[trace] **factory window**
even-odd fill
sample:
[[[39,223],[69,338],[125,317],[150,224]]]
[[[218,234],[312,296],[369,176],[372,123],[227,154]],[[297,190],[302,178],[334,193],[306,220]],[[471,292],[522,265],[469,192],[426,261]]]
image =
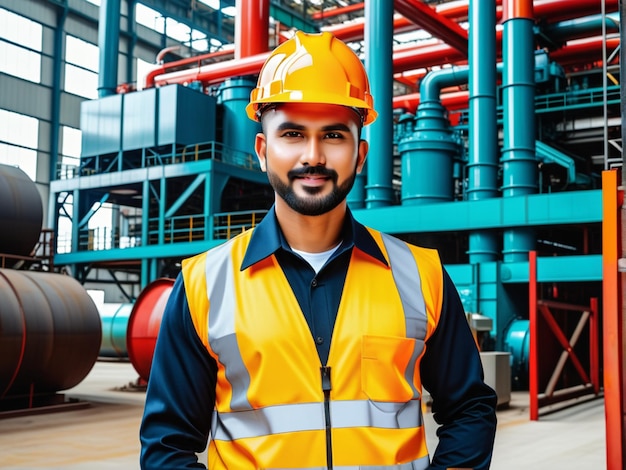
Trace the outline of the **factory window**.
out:
[[[98,90],[99,51],[97,46],[72,36],[66,35],[66,51],[65,82],[64,87],[65,91],[87,98],[94,99],[98,97]]]
[[[61,165],[59,176],[62,179],[78,176],[78,169],[80,161],[82,138],[82,132],[78,129],[66,126],[62,126],[62,155],[60,163]]]
[[[41,72],[42,29],[40,24],[4,9],[0,8],[0,72],[19,77],[40,84]]]
[[[202,3],[210,7],[215,10],[219,10],[220,6],[220,0],[198,0]],[[232,6],[227,6],[223,8],[222,9],[222,14],[226,15],[227,16],[234,16],[236,12],[236,7]]]
[[[21,169],[35,182],[36,177],[36,170],[39,123],[37,119],[32,117],[0,109],[0,163],[15,166]]]
[[[209,51],[209,40],[206,34],[174,19],[163,15],[159,12],[140,3],[136,3],[136,22],[154,30],[190,47],[195,50],[202,52]],[[221,13],[231,16],[233,12],[224,8]],[[222,46],[221,42],[217,41],[217,45]],[[211,45],[215,45],[214,41],[212,38]]]

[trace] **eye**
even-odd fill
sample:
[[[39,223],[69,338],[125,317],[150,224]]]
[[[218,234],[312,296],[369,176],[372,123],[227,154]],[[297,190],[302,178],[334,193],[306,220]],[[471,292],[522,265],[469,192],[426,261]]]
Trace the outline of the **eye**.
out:
[[[344,137],[345,136],[341,133],[337,132],[328,132],[325,136],[324,138],[327,139],[343,139]]]
[[[283,132],[280,137],[293,138],[301,137],[302,135],[299,131],[293,130],[290,130]]]

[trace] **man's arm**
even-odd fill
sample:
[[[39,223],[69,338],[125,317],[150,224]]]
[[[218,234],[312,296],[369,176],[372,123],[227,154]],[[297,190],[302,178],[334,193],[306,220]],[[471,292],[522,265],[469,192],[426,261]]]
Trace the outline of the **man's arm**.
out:
[[[435,421],[440,425],[437,431],[439,443],[433,456],[431,469],[455,467],[472,468],[476,470],[483,470],[489,468],[492,453],[496,427],[496,411],[497,397],[494,391],[484,383],[482,366],[479,354],[456,289],[449,276],[444,270],[444,295],[440,321],[434,333],[427,342],[426,351],[421,363],[422,383],[432,396],[433,402],[432,408]]]
[[[147,470],[177,468],[207,468],[198,462],[196,454],[205,451],[214,405],[217,366],[198,336],[192,322],[182,276],[178,275],[164,311],[153,359],[147,390],[144,413],[140,429],[141,451],[141,468]]]

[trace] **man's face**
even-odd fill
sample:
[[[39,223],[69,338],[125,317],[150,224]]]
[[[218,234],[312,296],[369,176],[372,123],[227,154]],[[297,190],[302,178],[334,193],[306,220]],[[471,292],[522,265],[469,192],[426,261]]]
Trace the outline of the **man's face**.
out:
[[[262,121],[264,133],[257,135],[255,148],[257,152],[262,169],[267,172],[269,181],[278,196],[276,204],[284,203],[294,211],[307,216],[321,215],[332,210],[345,200],[353,185],[357,173],[361,171],[367,151],[367,143],[359,140],[360,123],[358,114],[352,109],[340,105],[290,103],[283,104],[264,113]]]

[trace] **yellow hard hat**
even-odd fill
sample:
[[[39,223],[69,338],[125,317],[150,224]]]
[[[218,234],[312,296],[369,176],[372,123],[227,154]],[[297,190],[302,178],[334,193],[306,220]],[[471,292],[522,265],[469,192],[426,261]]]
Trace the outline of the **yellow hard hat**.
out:
[[[356,108],[361,114],[364,126],[371,123],[376,119],[377,114],[373,107],[373,98],[370,93],[369,81],[364,66],[352,49],[329,32],[315,33],[306,33],[298,31],[295,36],[277,47],[271,54],[261,69],[256,88],[252,90],[246,110],[248,117],[259,122],[262,108],[266,104],[299,102],[333,104]]]

